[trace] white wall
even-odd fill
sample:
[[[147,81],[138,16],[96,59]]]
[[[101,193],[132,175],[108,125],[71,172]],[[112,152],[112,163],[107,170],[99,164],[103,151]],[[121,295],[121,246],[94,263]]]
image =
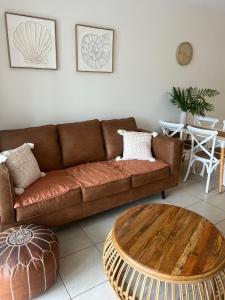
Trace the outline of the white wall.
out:
[[[156,0],[62,0],[0,0],[0,129],[17,128],[27,126],[54,123],[67,122],[97,118],[101,119],[118,117],[135,116],[140,126],[151,128],[157,128],[159,119],[178,121],[179,115],[178,110],[172,107],[168,101],[166,93],[170,90],[173,85],[184,87],[193,86],[214,88],[219,90],[221,94],[216,101],[216,110],[215,115],[225,120],[224,92],[225,88],[225,3],[221,0]],[[23,13],[43,17],[55,18],[57,22],[59,65],[59,70],[55,71],[23,69],[9,69],[4,18],[4,11]],[[74,27],[76,23],[87,24],[105,27],[114,28],[116,33],[115,44],[115,72],[111,74],[77,73],[75,69],[75,46]],[[182,67],[177,64],[175,58],[176,46],[183,41],[190,41],[194,48],[194,58],[189,66]]]

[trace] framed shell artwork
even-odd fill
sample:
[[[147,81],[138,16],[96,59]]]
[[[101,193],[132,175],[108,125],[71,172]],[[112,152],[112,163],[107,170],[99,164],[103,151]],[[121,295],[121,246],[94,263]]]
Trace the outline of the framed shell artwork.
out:
[[[94,72],[113,73],[113,64],[114,30],[112,29],[108,29],[77,24],[75,28],[76,36],[76,70],[79,72]]]
[[[10,67],[15,68],[27,68],[44,69],[48,69],[57,70],[57,59],[56,36],[56,21],[51,19],[42,18],[30,16],[11,13],[6,12],[5,14],[6,26],[8,42],[8,47]]]

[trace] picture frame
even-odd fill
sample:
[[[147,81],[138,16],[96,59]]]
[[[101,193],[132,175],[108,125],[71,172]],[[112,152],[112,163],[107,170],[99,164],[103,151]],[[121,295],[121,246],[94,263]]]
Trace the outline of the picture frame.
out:
[[[113,67],[114,61],[114,29],[84,25],[82,24],[75,24],[76,56],[76,71],[78,72],[113,73],[114,69]]]
[[[57,46],[56,27],[56,20],[40,17],[28,15],[13,13],[9,12],[5,12],[5,17],[7,40],[8,48],[9,64],[11,68],[25,68],[38,69],[57,70],[58,68]]]

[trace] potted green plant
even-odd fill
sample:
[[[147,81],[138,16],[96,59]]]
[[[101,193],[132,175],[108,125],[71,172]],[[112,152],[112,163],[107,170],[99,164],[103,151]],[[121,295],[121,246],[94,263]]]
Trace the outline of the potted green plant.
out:
[[[187,89],[177,87],[173,87],[172,92],[168,95],[170,95],[170,102],[174,105],[178,107],[181,111],[180,119],[180,123],[186,125],[187,117],[187,113],[189,112],[193,115],[205,116],[207,112],[213,111],[215,107],[214,106],[213,104],[207,101],[207,98],[212,98],[218,95],[220,93],[216,90],[210,89],[198,89],[197,87],[193,88],[194,87],[185,88]]]

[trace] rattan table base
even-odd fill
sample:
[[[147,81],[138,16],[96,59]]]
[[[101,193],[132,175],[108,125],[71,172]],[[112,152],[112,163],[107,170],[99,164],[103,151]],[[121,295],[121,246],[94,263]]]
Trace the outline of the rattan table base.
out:
[[[117,251],[114,246],[112,240],[112,232],[110,232],[104,246],[104,265],[107,276],[111,285],[115,291],[119,299],[126,300],[165,300],[209,300],[225,300],[225,266],[216,274],[210,278],[193,282],[191,281],[179,282],[170,280],[166,281],[159,278],[150,276],[142,271],[137,269],[129,264]]]

